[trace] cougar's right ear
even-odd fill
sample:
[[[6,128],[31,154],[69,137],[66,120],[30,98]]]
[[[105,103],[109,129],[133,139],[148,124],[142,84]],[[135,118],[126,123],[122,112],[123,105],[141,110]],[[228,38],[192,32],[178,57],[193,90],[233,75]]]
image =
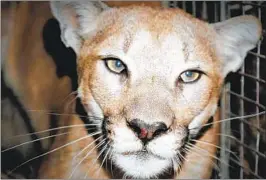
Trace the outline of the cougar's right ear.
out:
[[[67,47],[72,47],[75,52],[78,56],[82,40],[87,36],[96,29],[97,19],[100,14],[105,10],[108,9],[108,6],[101,2],[97,1],[76,1],[71,2],[65,1],[51,1],[50,4],[52,12],[55,18],[59,21],[61,32],[61,38],[63,42]]]
[[[216,32],[217,33],[216,46],[217,51],[222,61],[222,73],[224,77],[230,72],[236,72],[241,66],[244,62],[244,60],[249,50],[255,48],[260,39],[262,35],[262,25],[259,19],[253,16],[249,15],[245,15],[236,17],[220,22],[213,24],[212,25]]]

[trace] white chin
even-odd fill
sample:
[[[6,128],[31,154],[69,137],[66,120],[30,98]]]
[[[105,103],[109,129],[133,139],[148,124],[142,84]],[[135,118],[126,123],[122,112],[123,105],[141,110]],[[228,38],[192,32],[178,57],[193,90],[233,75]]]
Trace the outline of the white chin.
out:
[[[170,168],[172,164],[171,160],[167,159],[160,159],[152,155],[126,155],[114,154],[113,157],[112,157],[116,165],[120,168],[125,172],[125,176],[129,176],[131,177],[140,179],[141,178],[154,178]]]

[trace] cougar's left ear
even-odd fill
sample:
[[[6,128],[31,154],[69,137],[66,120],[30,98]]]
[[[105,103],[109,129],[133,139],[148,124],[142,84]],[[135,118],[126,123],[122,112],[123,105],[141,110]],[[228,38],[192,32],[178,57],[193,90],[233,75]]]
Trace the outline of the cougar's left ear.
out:
[[[55,18],[59,21],[61,32],[61,38],[64,44],[68,47],[72,47],[77,54],[79,54],[80,47],[83,39],[96,29],[98,16],[105,10],[109,8],[103,2],[95,1],[75,1],[71,2],[67,1],[51,1],[50,4],[52,12]]]
[[[248,15],[243,15],[245,16],[240,16],[229,19],[218,23],[212,24],[217,34],[216,43],[215,41],[216,46],[216,50],[219,56],[222,61],[223,66],[222,67],[222,73],[224,77],[230,72],[235,72],[240,68],[243,63],[248,51],[256,47],[256,45],[260,39],[262,32],[262,26],[260,22],[256,17]]]

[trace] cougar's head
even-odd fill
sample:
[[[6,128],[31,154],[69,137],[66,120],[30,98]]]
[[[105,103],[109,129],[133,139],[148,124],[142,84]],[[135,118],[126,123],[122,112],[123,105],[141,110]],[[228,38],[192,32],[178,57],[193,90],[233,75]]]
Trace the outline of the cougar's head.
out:
[[[201,128],[215,112],[220,90],[225,76],[231,71],[236,71],[241,65],[248,51],[256,46],[261,34],[261,26],[257,19],[251,16],[236,17],[216,24],[209,24],[195,18],[179,9],[156,9],[135,6],[120,8],[110,8],[99,2],[52,2],[51,5],[53,13],[60,23],[62,41],[68,46],[73,48],[77,55],[79,83],[78,93],[83,105],[92,121],[101,123],[99,130],[104,135],[103,154],[112,150],[112,155],[108,157],[125,175],[136,178],[147,178],[158,177],[166,171],[175,167],[180,161],[179,156],[189,136],[195,136]]]

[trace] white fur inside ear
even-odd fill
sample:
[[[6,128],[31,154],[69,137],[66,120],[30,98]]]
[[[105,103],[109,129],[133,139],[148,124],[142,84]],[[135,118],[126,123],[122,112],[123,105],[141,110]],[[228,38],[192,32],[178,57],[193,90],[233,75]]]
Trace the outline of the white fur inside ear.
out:
[[[213,24],[214,29],[217,33],[217,38],[215,43],[218,54],[223,62],[222,72],[225,77],[231,71],[235,72],[240,68],[243,63],[245,58],[248,51],[256,47],[256,45],[261,37],[262,31],[261,23],[259,21],[256,17],[248,15],[240,16],[221,22]]]
[[[80,37],[76,34],[74,29],[70,28],[65,28],[64,26],[60,26],[61,30],[62,28],[61,35],[61,39],[63,43],[64,43],[66,47],[72,47],[75,52],[75,53],[79,53],[78,52],[80,48],[80,43],[81,45],[80,41],[81,41]]]
[[[61,32],[61,38],[64,44],[68,47],[72,47],[77,54],[78,54],[80,47],[82,39],[94,30],[96,29],[97,18],[101,12],[108,8],[105,4],[97,1],[76,1],[71,2],[65,1],[51,1],[50,4],[52,12],[55,18],[59,21]]]

